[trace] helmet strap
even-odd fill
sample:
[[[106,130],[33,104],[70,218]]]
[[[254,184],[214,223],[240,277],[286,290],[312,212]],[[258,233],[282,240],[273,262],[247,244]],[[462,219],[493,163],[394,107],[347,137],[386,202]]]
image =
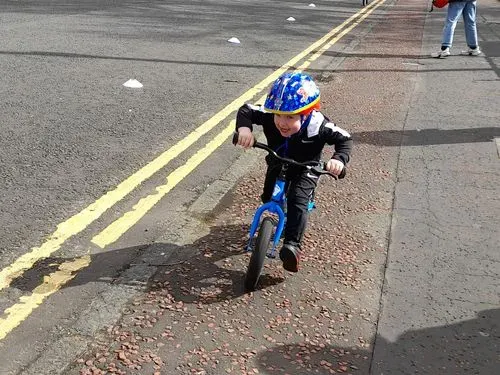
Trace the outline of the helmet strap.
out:
[[[313,111],[312,111],[307,115],[300,115],[301,117],[301,126],[300,131],[301,131],[306,128],[309,124],[312,118]]]
[[[305,115],[300,115],[301,121],[301,127],[298,133],[296,134],[300,134],[309,124],[312,118],[312,114],[313,112],[312,110],[309,114]],[[283,148],[283,156],[287,156],[288,152],[288,141],[290,137],[286,137],[288,138],[285,138],[285,142],[275,150],[277,152]]]

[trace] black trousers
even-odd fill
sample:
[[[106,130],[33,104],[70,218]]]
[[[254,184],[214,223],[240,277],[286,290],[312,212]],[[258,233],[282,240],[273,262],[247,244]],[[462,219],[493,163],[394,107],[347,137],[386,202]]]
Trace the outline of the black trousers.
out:
[[[318,177],[311,174],[307,169],[302,168],[300,169],[289,169],[286,174],[287,187],[288,191],[287,198],[287,222],[285,228],[285,233],[284,242],[296,246],[300,246],[307,225],[308,215],[308,206],[310,201],[313,197],[318,181]],[[279,163],[268,162],[268,167],[265,179],[263,193],[261,197],[264,203],[271,200],[275,183],[283,166]]]

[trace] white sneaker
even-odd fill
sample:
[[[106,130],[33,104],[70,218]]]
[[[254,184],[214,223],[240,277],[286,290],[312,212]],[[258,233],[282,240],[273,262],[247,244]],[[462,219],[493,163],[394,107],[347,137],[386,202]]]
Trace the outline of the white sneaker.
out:
[[[450,50],[449,48],[444,49],[446,50],[441,50],[435,53],[433,53],[430,55],[434,58],[445,58],[451,55]]]
[[[468,51],[468,55],[471,56],[479,56],[481,53],[481,49],[480,51],[479,47],[474,48],[476,49],[469,48]]]

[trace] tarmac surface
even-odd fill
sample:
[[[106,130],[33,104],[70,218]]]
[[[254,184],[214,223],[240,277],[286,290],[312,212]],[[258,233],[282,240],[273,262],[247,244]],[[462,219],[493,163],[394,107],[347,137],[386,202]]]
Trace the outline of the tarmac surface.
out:
[[[500,71],[500,14],[497,3],[490,0],[479,3],[478,27],[484,56],[474,57],[458,55],[461,47],[465,48],[462,24],[457,27],[453,55],[445,59],[431,59],[428,55],[438,47],[444,12],[427,13],[424,1],[403,0],[387,4],[384,15],[362,41],[318,60],[328,65],[314,72],[322,93],[324,112],[337,124],[353,133],[356,148],[347,178],[336,183],[324,178],[317,193],[317,210],[312,213],[305,241],[305,254],[299,274],[287,274],[277,260],[268,262],[258,291],[248,294],[241,289],[248,256],[242,253],[251,216],[257,206],[264,166],[262,153],[254,150],[245,153],[234,168],[241,170],[243,164],[257,160],[209,216],[200,214],[199,206],[178,215],[176,236],[166,235],[151,246],[142,260],[144,267],[155,265],[157,271],[144,293],[136,293],[115,325],[95,334],[95,341],[63,373],[68,374],[385,374],[495,374],[500,356],[500,230],[497,219],[500,212]],[[26,373],[52,373],[40,367],[28,369]]]

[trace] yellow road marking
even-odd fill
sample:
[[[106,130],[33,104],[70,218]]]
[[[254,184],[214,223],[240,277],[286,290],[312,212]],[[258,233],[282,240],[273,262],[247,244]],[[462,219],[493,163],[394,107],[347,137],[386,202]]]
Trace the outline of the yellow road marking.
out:
[[[378,2],[374,2],[366,8],[367,12],[337,35],[328,42],[323,45],[315,54],[311,56],[311,58],[307,60],[296,69],[300,70],[304,70],[314,61],[318,58],[326,51],[346,34],[357,26],[366,18],[377,8],[387,0],[381,0]]]
[[[6,337],[9,332],[16,327],[38,307],[49,296],[54,293],[75,276],[77,271],[89,265],[91,261],[88,255],[69,262],[65,262],[59,266],[58,270],[45,277],[43,283],[38,286],[33,290],[31,295],[20,297],[19,302],[4,311],[5,318],[0,318],[0,340]]]
[[[291,66],[313,50],[318,46],[318,41],[230,104],[212,118],[198,128],[194,132],[123,182],[113,191],[109,192],[84,210],[58,226],[58,228],[47,242],[39,248],[34,248],[31,253],[24,255],[11,265],[0,272],[0,290],[8,286],[13,279],[29,268],[38,260],[47,257],[61,246],[64,241],[82,230],[101,215],[107,209],[117,202],[137,186],[169,162],[174,157],[219,123],[242,104],[252,98]],[[94,243],[103,248],[116,240],[150,210],[153,206],[222,144],[234,132],[235,122],[233,119],[229,125],[202,149],[197,152],[182,166],[173,171],[167,178],[167,183],[156,188],[157,193],[142,199],[128,212],[92,239]],[[91,261],[90,256],[85,256],[71,261],[65,262],[59,266],[57,271],[44,278],[44,282],[33,290],[32,295],[20,297],[19,302],[4,311],[5,318],[0,318],[0,341],[25,319],[49,296],[59,290],[62,286],[75,277],[76,273],[89,265]],[[322,38],[321,42],[327,40],[352,20],[366,12],[362,19],[366,18],[373,10],[386,0],[379,0],[378,6],[376,1],[353,16]],[[332,45],[348,32],[347,30],[328,44],[328,48],[323,47],[297,69],[301,70],[308,66]],[[108,199],[117,199],[112,204],[104,202]],[[349,31],[361,22],[357,21],[354,26],[349,27]],[[258,100],[263,101],[266,95]],[[210,129],[202,129],[204,125]],[[123,194],[121,198],[116,197]]]
[[[156,187],[156,193],[143,198],[129,211],[106,228],[96,236],[92,238],[92,242],[102,248],[103,248],[119,239],[122,235],[142,217],[171,190],[219,147],[234,132],[235,126],[235,120],[232,120],[229,125],[204,147],[198,151],[183,165],[179,167],[167,176],[167,184]]]

